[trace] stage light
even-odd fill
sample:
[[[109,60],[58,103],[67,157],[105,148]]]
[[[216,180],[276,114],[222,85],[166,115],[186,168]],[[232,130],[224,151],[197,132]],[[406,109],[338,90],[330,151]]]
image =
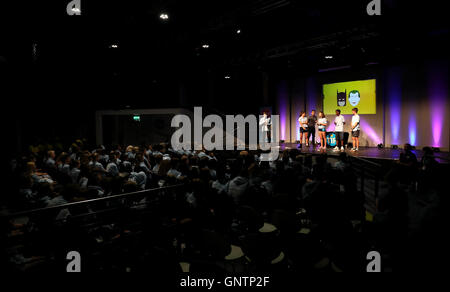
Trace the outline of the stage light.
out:
[[[241,32],[241,30],[239,29],[235,31],[237,32],[235,33],[240,34]]]
[[[78,8],[75,7],[70,10],[73,12],[75,13],[73,14],[79,14],[77,15],[81,14],[81,10]]]
[[[133,118],[134,121],[139,122],[140,122],[140,116],[138,115],[134,115]]]
[[[131,106],[130,105],[126,105],[125,108],[131,108]]]
[[[206,49],[210,47],[209,46],[208,44],[204,44],[203,43],[202,48]]]
[[[224,78],[227,79],[231,79],[231,76],[227,75],[226,74]]]
[[[384,147],[385,146],[381,143],[377,145],[378,150],[379,149],[383,149]]]
[[[110,48],[118,48],[118,45],[117,44],[113,44],[108,47]]]
[[[440,152],[440,148],[438,147],[433,147],[431,148],[433,152]]]
[[[160,19],[164,20],[168,20],[169,17],[168,14],[164,13],[161,13],[159,17],[160,17]]]
[[[329,55],[325,56],[325,59],[333,59],[333,56]]]
[[[392,144],[391,147],[393,149],[398,149],[398,145]]]

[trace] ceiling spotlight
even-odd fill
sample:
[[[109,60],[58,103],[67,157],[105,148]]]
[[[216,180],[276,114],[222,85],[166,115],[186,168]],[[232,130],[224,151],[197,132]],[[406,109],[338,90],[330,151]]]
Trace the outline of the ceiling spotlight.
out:
[[[164,13],[161,13],[159,17],[160,17],[160,19],[164,20],[168,20],[169,17],[168,14]]]
[[[329,55],[325,56],[325,59],[333,59],[333,56]]]
[[[235,32],[238,34],[242,33],[241,32],[241,30],[239,29]]]
[[[108,47],[112,48],[118,48],[118,45],[117,44],[113,44]]]
[[[37,44],[35,43],[33,43],[32,47],[32,51],[33,59],[36,60],[37,56]]]
[[[209,46],[208,44],[204,44],[203,43],[202,48],[206,49],[210,47]]]
[[[231,76],[227,75],[223,78],[227,79],[231,79]]]

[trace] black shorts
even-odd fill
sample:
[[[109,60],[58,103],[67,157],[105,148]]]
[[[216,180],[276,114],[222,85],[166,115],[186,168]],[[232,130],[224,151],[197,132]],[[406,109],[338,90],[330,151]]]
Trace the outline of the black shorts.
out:
[[[360,130],[355,130],[357,131],[352,131],[352,137],[359,137],[360,135]]]
[[[335,132],[336,138],[336,140],[341,141],[345,140],[344,139],[344,132]]]
[[[323,129],[319,128],[318,131],[321,132],[326,132],[326,130],[324,127]]]
[[[307,133],[308,132],[308,128],[304,129],[303,127],[300,127],[300,133]]]

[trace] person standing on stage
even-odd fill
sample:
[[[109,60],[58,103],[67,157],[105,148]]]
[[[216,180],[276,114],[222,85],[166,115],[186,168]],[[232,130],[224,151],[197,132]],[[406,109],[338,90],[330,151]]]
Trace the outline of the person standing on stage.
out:
[[[334,123],[335,125],[335,132],[337,143],[337,144],[333,151],[339,151],[344,152],[344,129],[345,119],[343,115],[341,115],[341,112],[338,108],[336,111],[336,115]]]
[[[303,111],[302,111],[298,120],[300,125],[300,144],[298,147],[298,148],[302,148],[303,136],[307,141],[308,129],[308,117],[306,117],[306,113]]]
[[[264,137],[266,143],[270,142],[269,141],[269,133],[270,117],[268,117],[267,112],[263,112],[263,116],[260,119],[259,123],[260,127],[262,127],[263,138]]]
[[[308,118],[308,133],[306,143],[307,148],[309,145],[309,140],[312,134],[312,142],[313,148],[315,145],[315,141],[316,143],[315,136],[317,120],[317,116],[315,115],[315,111],[314,108],[311,112],[310,116]]]
[[[360,117],[358,114],[358,108],[353,108],[352,111],[353,114],[352,119],[351,125],[352,133],[353,146],[352,151],[357,151],[359,150],[359,146],[360,126]]]
[[[327,119],[326,119],[325,115],[322,111],[320,112],[319,113],[319,118],[317,123],[318,125],[319,134],[321,146],[317,151],[326,150],[326,127],[328,123]]]

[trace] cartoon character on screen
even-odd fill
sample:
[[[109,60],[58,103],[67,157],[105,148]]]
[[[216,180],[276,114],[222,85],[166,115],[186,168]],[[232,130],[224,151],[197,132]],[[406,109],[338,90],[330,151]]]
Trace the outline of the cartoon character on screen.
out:
[[[345,92],[339,92],[337,89],[337,104],[339,107],[343,107],[346,106],[346,89]]]
[[[357,106],[359,104],[360,100],[360,94],[358,90],[351,90],[349,94],[349,101],[352,106]]]

